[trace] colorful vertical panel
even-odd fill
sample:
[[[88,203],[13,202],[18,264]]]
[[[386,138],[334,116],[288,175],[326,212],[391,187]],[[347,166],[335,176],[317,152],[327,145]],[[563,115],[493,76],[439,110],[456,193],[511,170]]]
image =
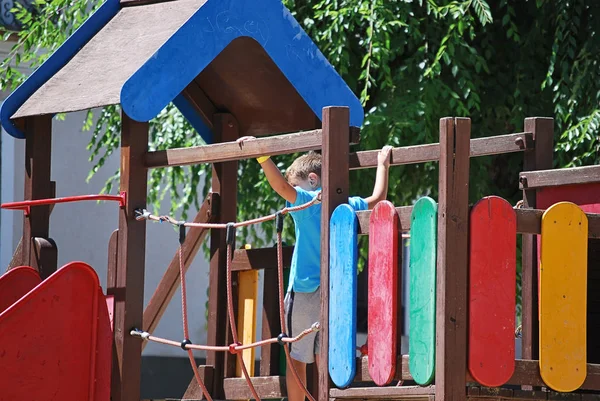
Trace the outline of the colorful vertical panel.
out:
[[[517,231],[516,214],[512,206],[504,199],[494,196],[481,199],[472,209],[470,214],[469,243],[469,318],[468,341],[468,368],[473,378],[483,385],[490,387],[497,387],[506,383],[513,374],[515,366],[515,339],[516,261]]]

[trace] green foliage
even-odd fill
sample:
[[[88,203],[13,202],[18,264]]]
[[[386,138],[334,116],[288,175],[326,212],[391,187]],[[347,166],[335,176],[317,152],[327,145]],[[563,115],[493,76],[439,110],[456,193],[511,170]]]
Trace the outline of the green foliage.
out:
[[[356,149],[375,149],[387,144],[401,146],[437,142],[439,118],[446,116],[469,116],[472,120],[473,138],[522,131],[524,118],[530,116],[551,116],[555,118],[555,167],[590,165],[599,162],[600,91],[599,34],[600,3],[582,0],[368,0],[283,0],[297,19],[363,103],[366,114],[361,143]],[[24,28],[10,54],[0,67],[0,90],[15,88],[25,77],[15,68],[21,65],[39,66],[100,3],[81,0],[37,0],[39,7],[35,15],[20,7],[15,11]],[[150,177],[149,203],[158,208],[168,194],[172,213],[186,218],[190,205],[197,205],[202,196],[196,189],[201,182],[208,191],[211,170],[209,165],[153,171]],[[471,163],[470,200],[475,201],[484,195],[497,194],[514,203],[520,198],[516,174],[522,167],[522,155],[504,155],[499,157],[474,159]],[[239,164],[238,219],[262,216],[284,205],[273,193],[253,159]],[[389,198],[396,204],[409,204],[422,195],[437,197],[437,164],[426,163],[391,169]],[[151,149],[157,149],[201,145],[202,141],[172,105],[151,122]],[[89,146],[90,158],[95,164],[89,176],[98,171],[119,143],[119,108],[105,107],[96,123],[89,117],[84,124],[87,129],[94,127]],[[242,243],[250,241],[255,247],[272,244],[274,224],[263,224],[263,237],[253,228],[240,229],[238,234]],[[351,172],[352,193],[365,196],[371,192],[374,179],[374,170]],[[294,159],[292,155],[275,158],[283,170]],[[114,191],[118,172],[107,183],[106,192]],[[292,227],[288,219],[285,239],[291,239]]]

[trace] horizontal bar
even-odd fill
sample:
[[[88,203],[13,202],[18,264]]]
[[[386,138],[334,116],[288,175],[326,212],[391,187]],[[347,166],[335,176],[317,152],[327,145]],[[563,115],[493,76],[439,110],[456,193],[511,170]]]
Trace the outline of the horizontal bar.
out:
[[[600,183],[600,165],[560,169],[544,170],[521,172],[519,177],[520,189],[528,189],[548,187],[568,185],[581,184]]]
[[[472,139],[470,145],[470,156],[474,157],[519,152],[534,149],[534,143],[532,133],[524,132],[512,134]],[[390,165],[402,165],[436,161],[439,161],[439,143],[434,143],[430,144],[394,148],[392,153]],[[350,170],[369,168],[373,168],[377,166],[377,157],[379,150],[370,150],[350,154]]]
[[[540,375],[539,366],[539,361],[535,360],[515,360],[515,369],[511,377],[505,385],[515,385],[546,386]],[[600,390],[600,364],[587,364],[587,377],[580,389],[585,390]],[[372,380],[369,374],[368,365],[368,357],[359,357],[356,361],[356,369],[355,382],[371,382]],[[396,370],[395,380],[413,380],[409,370],[409,355],[403,355],[398,357],[397,366],[402,366]],[[467,383],[477,383],[467,371],[465,372]]]
[[[263,377],[252,377],[251,380],[257,392],[261,399],[278,399],[286,397],[286,380],[284,376],[265,376]],[[245,378],[226,378],[223,382],[225,399],[230,400],[243,400],[252,399],[253,397]]]
[[[147,168],[156,168],[172,166],[179,166],[195,164],[223,162],[254,158],[268,155],[272,156],[321,149],[321,143],[322,129],[260,138],[246,141],[242,144],[234,142],[229,142],[186,148],[180,148],[150,152],[146,152],[145,163]],[[351,144],[357,144],[360,139],[360,130],[355,127],[350,127],[349,135]]]
[[[276,246],[271,248],[241,249],[235,249],[231,265],[232,271],[258,270],[263,269],[278,269],[277,252]],[[283,262],[284,268],[291,266],[292,255],[294,247],[292,246],[282,246]]]
[[[109,201],[118,201],[120,207],[124,207],[126,202],[126,195],[124,191],[119,195],[81,195],[57,198],[37,199],[6,203],[0,205],[1,208],[11,210],[24,210],[26,214],[29,214],[29,209],[35,206],[52,205],[62,203],[96,200]]]
[[[517,217],[517,232],[521,234],[541,234],[541,220],[544,210],[536,209],[515,209]],[[600,214],[585,213],[588,219],[588,238],[600,238]],[[405,232],[410,230],[412,206],[396,207],[396,209],[399,214],[401,231]],[[369,235],[369,222],[371,211],[356,211],[359,224],[358,235]]]
[[[359,387],[344,389],[331,388],[330,393],[330,399],[361,399],[365,398],[374,399],[403,399],[419,400],[417,399],[429,400],[429,397],[435,395],[435,386],[433,385],[424,387],[420,386],[405,386],[367,387],[361,388]]]

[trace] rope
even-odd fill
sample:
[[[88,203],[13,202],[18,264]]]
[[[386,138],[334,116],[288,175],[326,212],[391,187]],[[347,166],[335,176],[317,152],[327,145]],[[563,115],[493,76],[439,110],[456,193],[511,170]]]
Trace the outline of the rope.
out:
[[[160,337],[154,336],[147,332],[135,329],[130,332],[130,335],[142,338],[142,340],[149,341],[176,347],[180,347],[186,350],[212,351],[219,352],[240,352],[246,349],[260,347],[282,342],[285,343],[292,343],[300,340],[307,335],[313,332],[319,331],[320,327],[319,323],[315,323],[310,328],[306,329],[298,335],[294,337],[281,336],[282,338],[277,337],[263,340],[247,344],[232,344],[228,346],[212,346],[178,342]]]
[[[145,209],[136,209],[135,212],[136,220],[147,220],[159,222],[167,222],[177,226],[194,227],[209,229],[226,229],[230,225],[236,228],[257,224],[275,219],[279,213],[283,215],[293,212],[303,210],[321,201],[321,192],[319,192],[312,200],[304,204],[293,207],[286,207],[275,213],[266,216],[244,221],[232,223],[194,223],[182,221],[179,221],[169,216],[157,216],[150,213]]]
[[[232,249],[235,237],[235,229],[233,223],[228,223],[226,236],[227,238],[227,252],[226,261],[227,267],[226,271],[227,287],[227,292],[228,310],[230,326],[235,344],[239,344],[233,306],[231,261],[232,257]],[[255,400],[258,401],[262,401],[261,400],[251,380],[241,353],[234,351],[237,356],[237,359],[242,371]]]
[[[279,307],[281,328],[282,334],[287,331],[285,322],[284,299],[283,267],[282,239],[283,221],[284,215],[277,213],[277,220],[276,228],[277,234],[277,247],[278,269]],[[302,389],[306,396],[311,401],[316,401],[310,393],[300,379],[296,370],[291,360],[290,352],[288,346],[283,346],[286,356],[288,367],[291,371],[298,386]]]
[[[185,272],[183,258],[183,242],[180,237],[179,256],[180,274],[182,305],[182,309],[184,340],[181,344],[183,349],[184,343],[190,343],[189,338],[189,330],[187,318],[186,284],[185,277]],[[187,349],[188,357],[194,373],[194,375],[207,401],[213,401],[206,387],[201,378],[191,349]],[[179,230],[185,230],[182,226]]]

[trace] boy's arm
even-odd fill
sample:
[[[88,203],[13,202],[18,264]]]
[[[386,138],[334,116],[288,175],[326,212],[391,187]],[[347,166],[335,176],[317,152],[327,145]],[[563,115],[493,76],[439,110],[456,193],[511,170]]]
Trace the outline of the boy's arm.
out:
[[[387,198],[388,186],[388,173],[392,146],[384,146],[378,155],[378,163],[373,194],[365,199],[367,201],[369,210],[373,209],[377,203]]]
[[[271,187],[282,197],[291,204],[295,203],[297,197],[297,193],[294,187],[290,184],[287,181],[283,176],[273,161],[269,157],[269,159],[260,164]]]
[[[262,157],[257,159],[263,170],[271,187],[282,197],[291,204],[295,203],[297,197],[297,193],[294,187],[288,183],[270,157]],[[244,142],[248,140],[253,140],[257,138],[251,136],[243,136],[235,141],[242,147]]]

